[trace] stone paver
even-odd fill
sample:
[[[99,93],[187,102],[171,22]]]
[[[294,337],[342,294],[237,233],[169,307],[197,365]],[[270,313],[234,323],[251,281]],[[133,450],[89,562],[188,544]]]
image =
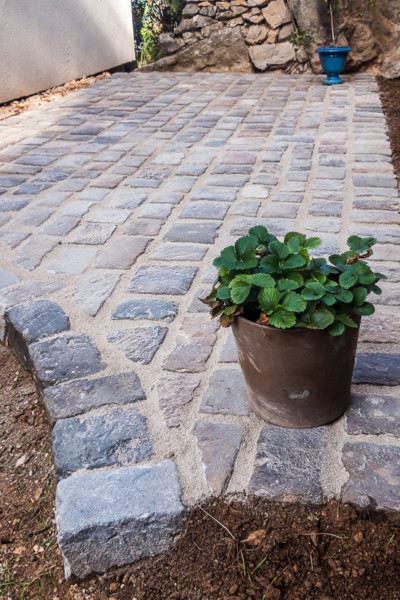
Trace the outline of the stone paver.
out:
[[[327,89],[315,75],[208,73],[137,73],[116,74],[82,90],[0,122],[0,335],[33,371],[53,429],[56,463],[59,476],[56,516],[67,575],[86,576],[167,548],[183,523],[185,509],[209,494],[248,492],[274,498],[314,502],[333,497],[398,514],[400,354],[399,290],[400,274],[399,198],[377,85],[371,74],[346,75],[344,85]],[[353,402],[346,416],[333,427],[290,431],[266,424],[250,413],[232,334],[222,330],[201,302],[216,276],[212,258],[255,224],[264,224],[276,236],[296,229],[323,238],[318,256],[344,250],[348,235],[376,235],[379,243],[372,258],[378,270],[388,275],[374,315],[363,321],[353,381]]]

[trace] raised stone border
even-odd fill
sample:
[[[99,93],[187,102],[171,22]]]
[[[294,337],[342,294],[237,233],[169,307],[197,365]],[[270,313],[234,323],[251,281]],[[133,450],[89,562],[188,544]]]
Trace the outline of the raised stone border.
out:
[[[0,335],[33,373],[53,429],[52,442],[58,481],[56,516],[67,575],[85,576],[167,548],[183,523],[185,508],[211,494],[251,493],[279,500],[314,502],[334,497],[398,517],[399,447],[399,306],[398,197],[376,84],[369,75],[359,75],[337,90],[327,90],[311,77],[194,74],[116,76],[46,109],[44,130],[28,136],[31,114],[14,117],[7,126],[7,145],[0,155],[0,240],[5,267],[0,270]],[[376,254],[380,269],[389,275],[375,315],[363,324],[354,377],[354,400],[346,416],[331,426],[300,432],[267,425],[248,412],[243,381],[231,335],[205,314],[206,307],[199,301],[216,274],[209,264],[221,247],[256,222],[264,223],[277,234],[293,229],[322,232],[325,253],[342,247],[348,233],[377,234],[381,242]],[[105,502],[96,503],[96,493],[107,488]],[[62,126],[49,127],[53,109]],[[141,535],[148,528],[149,535],[143,547]]]

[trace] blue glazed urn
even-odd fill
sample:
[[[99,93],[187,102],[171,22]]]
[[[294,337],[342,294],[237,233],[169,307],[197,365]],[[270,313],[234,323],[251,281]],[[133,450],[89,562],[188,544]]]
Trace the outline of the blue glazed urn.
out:
[[[319,55],[322,68],[327,76],[323,83],[325,85],[335,85],[343,83],[343,82],[339,75],[344,69],[348,53],[352,49],[349,47],[325,47],[315,50]]]

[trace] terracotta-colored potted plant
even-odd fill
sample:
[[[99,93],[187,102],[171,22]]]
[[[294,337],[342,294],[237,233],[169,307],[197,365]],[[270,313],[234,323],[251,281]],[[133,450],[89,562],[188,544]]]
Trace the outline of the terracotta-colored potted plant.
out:
[[[269,422],[288,427],[311,427],[331,422],[344,412],[350,400],[350,389],[361,317],[371,315],[375,307],[365,299],[370,292],[381,293],[377,283],[384,275],[373,272],[363,259],[371,255],[376,239],[351,236],[348,240],[349,251],[329,257],[329,264],[325,258],[311,258],[310,251],[320,245],[321,239],[290,231],[281,242],[261,225],[250,229],[247,235],[238,239],[235,244],[224,249],[213,264],[219,269],[218,277],[208,297],[202,301],[210,306],[213,318],[219,316],[223,327],[232,325],[240,362],[245,379],[250,409]]]

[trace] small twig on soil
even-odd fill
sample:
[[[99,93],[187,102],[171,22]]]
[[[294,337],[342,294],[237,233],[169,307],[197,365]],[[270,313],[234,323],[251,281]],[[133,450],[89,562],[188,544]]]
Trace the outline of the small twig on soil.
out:
[[[313,533],[299,533],[299,535],[310,536],[321,535],[325,535],[341,539],[346,539],[346,536],[341,536],[334,534],[326,532],[317,532]]]
[[[193,543],[195,546],[199,551],[203,551],[203,550],[193,539]]]
[[[226,530],[229,535],[236,541],[236,539],[233,534],[229,531],[229,529],[214,517],[204,509],[200,506],[199,507],[202,512],[203,512],[217,523],[225,530]]]
[[[287,565],[270,583],[267,587],[266,589],[266,593],[270,587],[279,579],[284,572],[288,569],[289,565]]]
[[[310,552],[310,560],[311,566],[311,570],[313,570],[313,564],[312,555]]]

